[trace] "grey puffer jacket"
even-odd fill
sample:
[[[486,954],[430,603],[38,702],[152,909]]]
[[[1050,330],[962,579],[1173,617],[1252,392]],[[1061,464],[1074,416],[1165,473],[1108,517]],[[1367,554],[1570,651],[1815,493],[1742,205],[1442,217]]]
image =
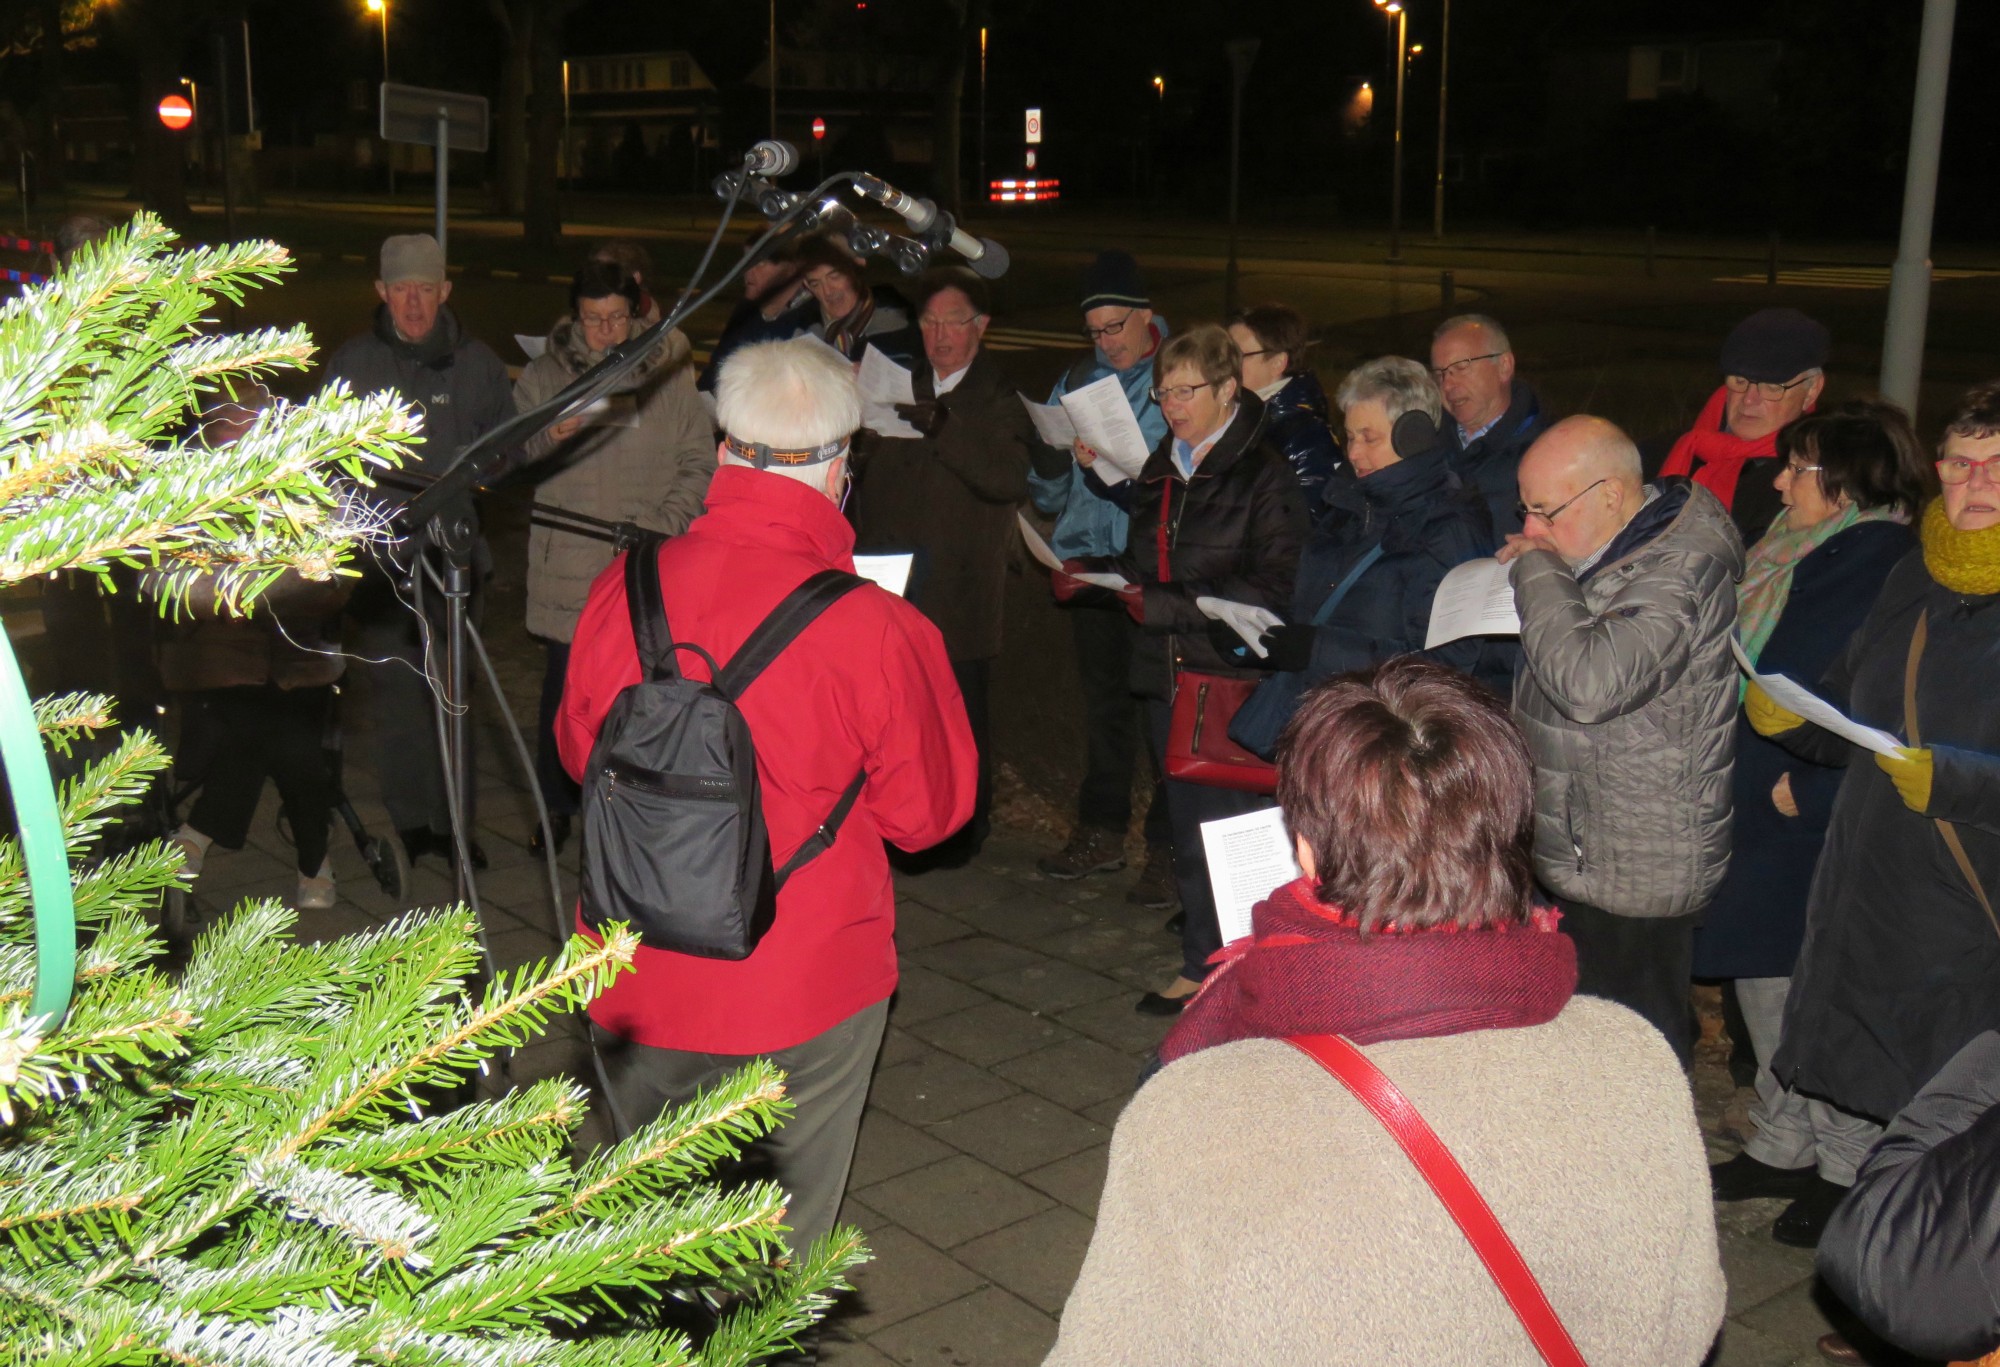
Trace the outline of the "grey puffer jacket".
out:
[[[1705,488],[1670,479],[1580,579],[1560,556],[1532,550],[1515,562],[1512,583],[1522,625],[1522,664],[1515,679],[1514,708],[1536,765],[1536,873],[1547,889],[1620,916],[1655,918],[1695,913],[1707,903],[1726,872],[1729,850],[1734,723],[1739,691],[1729,643],[1737,613],[1734,583],[1745,569],[1743,545],[1726,509]]]
[[[624,521],[675,536],[699,515],[716,462],[714,433],[696,388],[689,340],[676,329],[613,390],[605,409],[558,443],[547,428],[524,443],[527,457],[542,474],[535,502],[609,521]],[[615,557],[610,542],[533,524],[528,545],[526,624],[531,634],[557,642],[569,642],[593,580]],[[525,368],[514,390],[515,406],[523,412],[549,399],[600,359],[566,315],[551,331],[545,351]],[[635,336],[648,324],[635,317],[630,333]]]

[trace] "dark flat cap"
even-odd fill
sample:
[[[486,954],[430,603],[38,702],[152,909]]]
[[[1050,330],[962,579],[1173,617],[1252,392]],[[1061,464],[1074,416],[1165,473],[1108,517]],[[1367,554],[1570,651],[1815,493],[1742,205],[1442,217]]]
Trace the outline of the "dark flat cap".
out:
[[[1825,366],[1830,352],[1830,334],[1827,327],[1795,308],[1771,308],[1758,311],[1740,322],[1729,334],[1721,350],[1720,367],[1724,375],[1735,375],[1754,382],[1786,382],[1806,371]]]

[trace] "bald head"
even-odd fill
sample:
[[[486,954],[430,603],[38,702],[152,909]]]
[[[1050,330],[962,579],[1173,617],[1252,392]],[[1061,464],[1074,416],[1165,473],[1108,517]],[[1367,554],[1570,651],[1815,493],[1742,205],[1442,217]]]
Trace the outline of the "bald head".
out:
[[[1578,416],[1558,422],[1537,439],[1521,461],[1518,477],[1528,536],[1547,537],[1571,564],[1585,560],[1610,541],[1644,505],[1644,483],[1640,454],[1631,439],[1613,423],[1597,417]]]

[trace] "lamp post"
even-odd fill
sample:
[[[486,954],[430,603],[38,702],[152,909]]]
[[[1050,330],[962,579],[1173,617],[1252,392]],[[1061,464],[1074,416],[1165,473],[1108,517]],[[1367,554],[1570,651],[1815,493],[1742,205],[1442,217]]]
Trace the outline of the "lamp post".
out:
[[[1443,237],[1446,153],[1446,131],[1451,0],[1443,0],[1440,42],[1437,158],[1433,210],[1433,237],[1441,241]]]
[[[1405,94],[1405,78],[1407,70],[1407,12],[1401,0],[1374,0],[1375,4],[1393,19],[1395,31],[1395,116],[1393,133],[1391,219],[1389,246],[1389,261],[1400,261],[1400,239],[1403,191],[1403,145]]]
[[[1229,191],[1228,256],[1225,283],[1225,313],[1233,313],[1237,306],[1238,280],[1238,222],[1242,96],[1249,72],[1260,47],[1260,39],[1242,38],[1226,43],[1225,48],[1232,71],[1231,136]]]
[[[365,0],[366,11],[379,17],[382,55],[382,83],[386,86],[390,78],[388,24],[388,0]],[[388,193],[393,196],[395,192],[395,176],[393,162],[393,146],[385,144],[384,159]]]
[[[987,175],[987,91],[988,27],[982,26],[980,30],[980,74],[979,95],[978,172],[976,183],[975,202],[983,202],[989,190]]]
[[[1879,386],[1883,395],[1912,414],[1917,411],[1932,272],[1930,257],[1934,209],[1955,17],[1955,0],[1926,0],[1921,26],[1916,83],[1898,253],[1892,269]]]

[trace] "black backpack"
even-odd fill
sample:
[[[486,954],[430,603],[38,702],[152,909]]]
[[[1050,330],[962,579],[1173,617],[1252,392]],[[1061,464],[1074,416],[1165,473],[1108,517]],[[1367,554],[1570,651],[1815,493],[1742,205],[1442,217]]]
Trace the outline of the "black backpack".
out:
[[[657,537],[650,537],[628,551],[624,583],[643,677],[613,700],[591,754],[582,790],[582,914],[590,927],[625,921],[653,948],[733,961],[749,956],[773,920],[777,893],[793,873],[831,846],[864,785],[866,773],[856,774],[824,822],[783,866],[774,869],[762,810],[753,740],[737,702],[770,663],[827,607],[866,581],[852,574],[830,569],[811,576],[780,603],[722,668],[700,645],[672,641],[660,587]],[[708,662],[713,683],[690,681],[676,666],[678,650],[691,650]]]

